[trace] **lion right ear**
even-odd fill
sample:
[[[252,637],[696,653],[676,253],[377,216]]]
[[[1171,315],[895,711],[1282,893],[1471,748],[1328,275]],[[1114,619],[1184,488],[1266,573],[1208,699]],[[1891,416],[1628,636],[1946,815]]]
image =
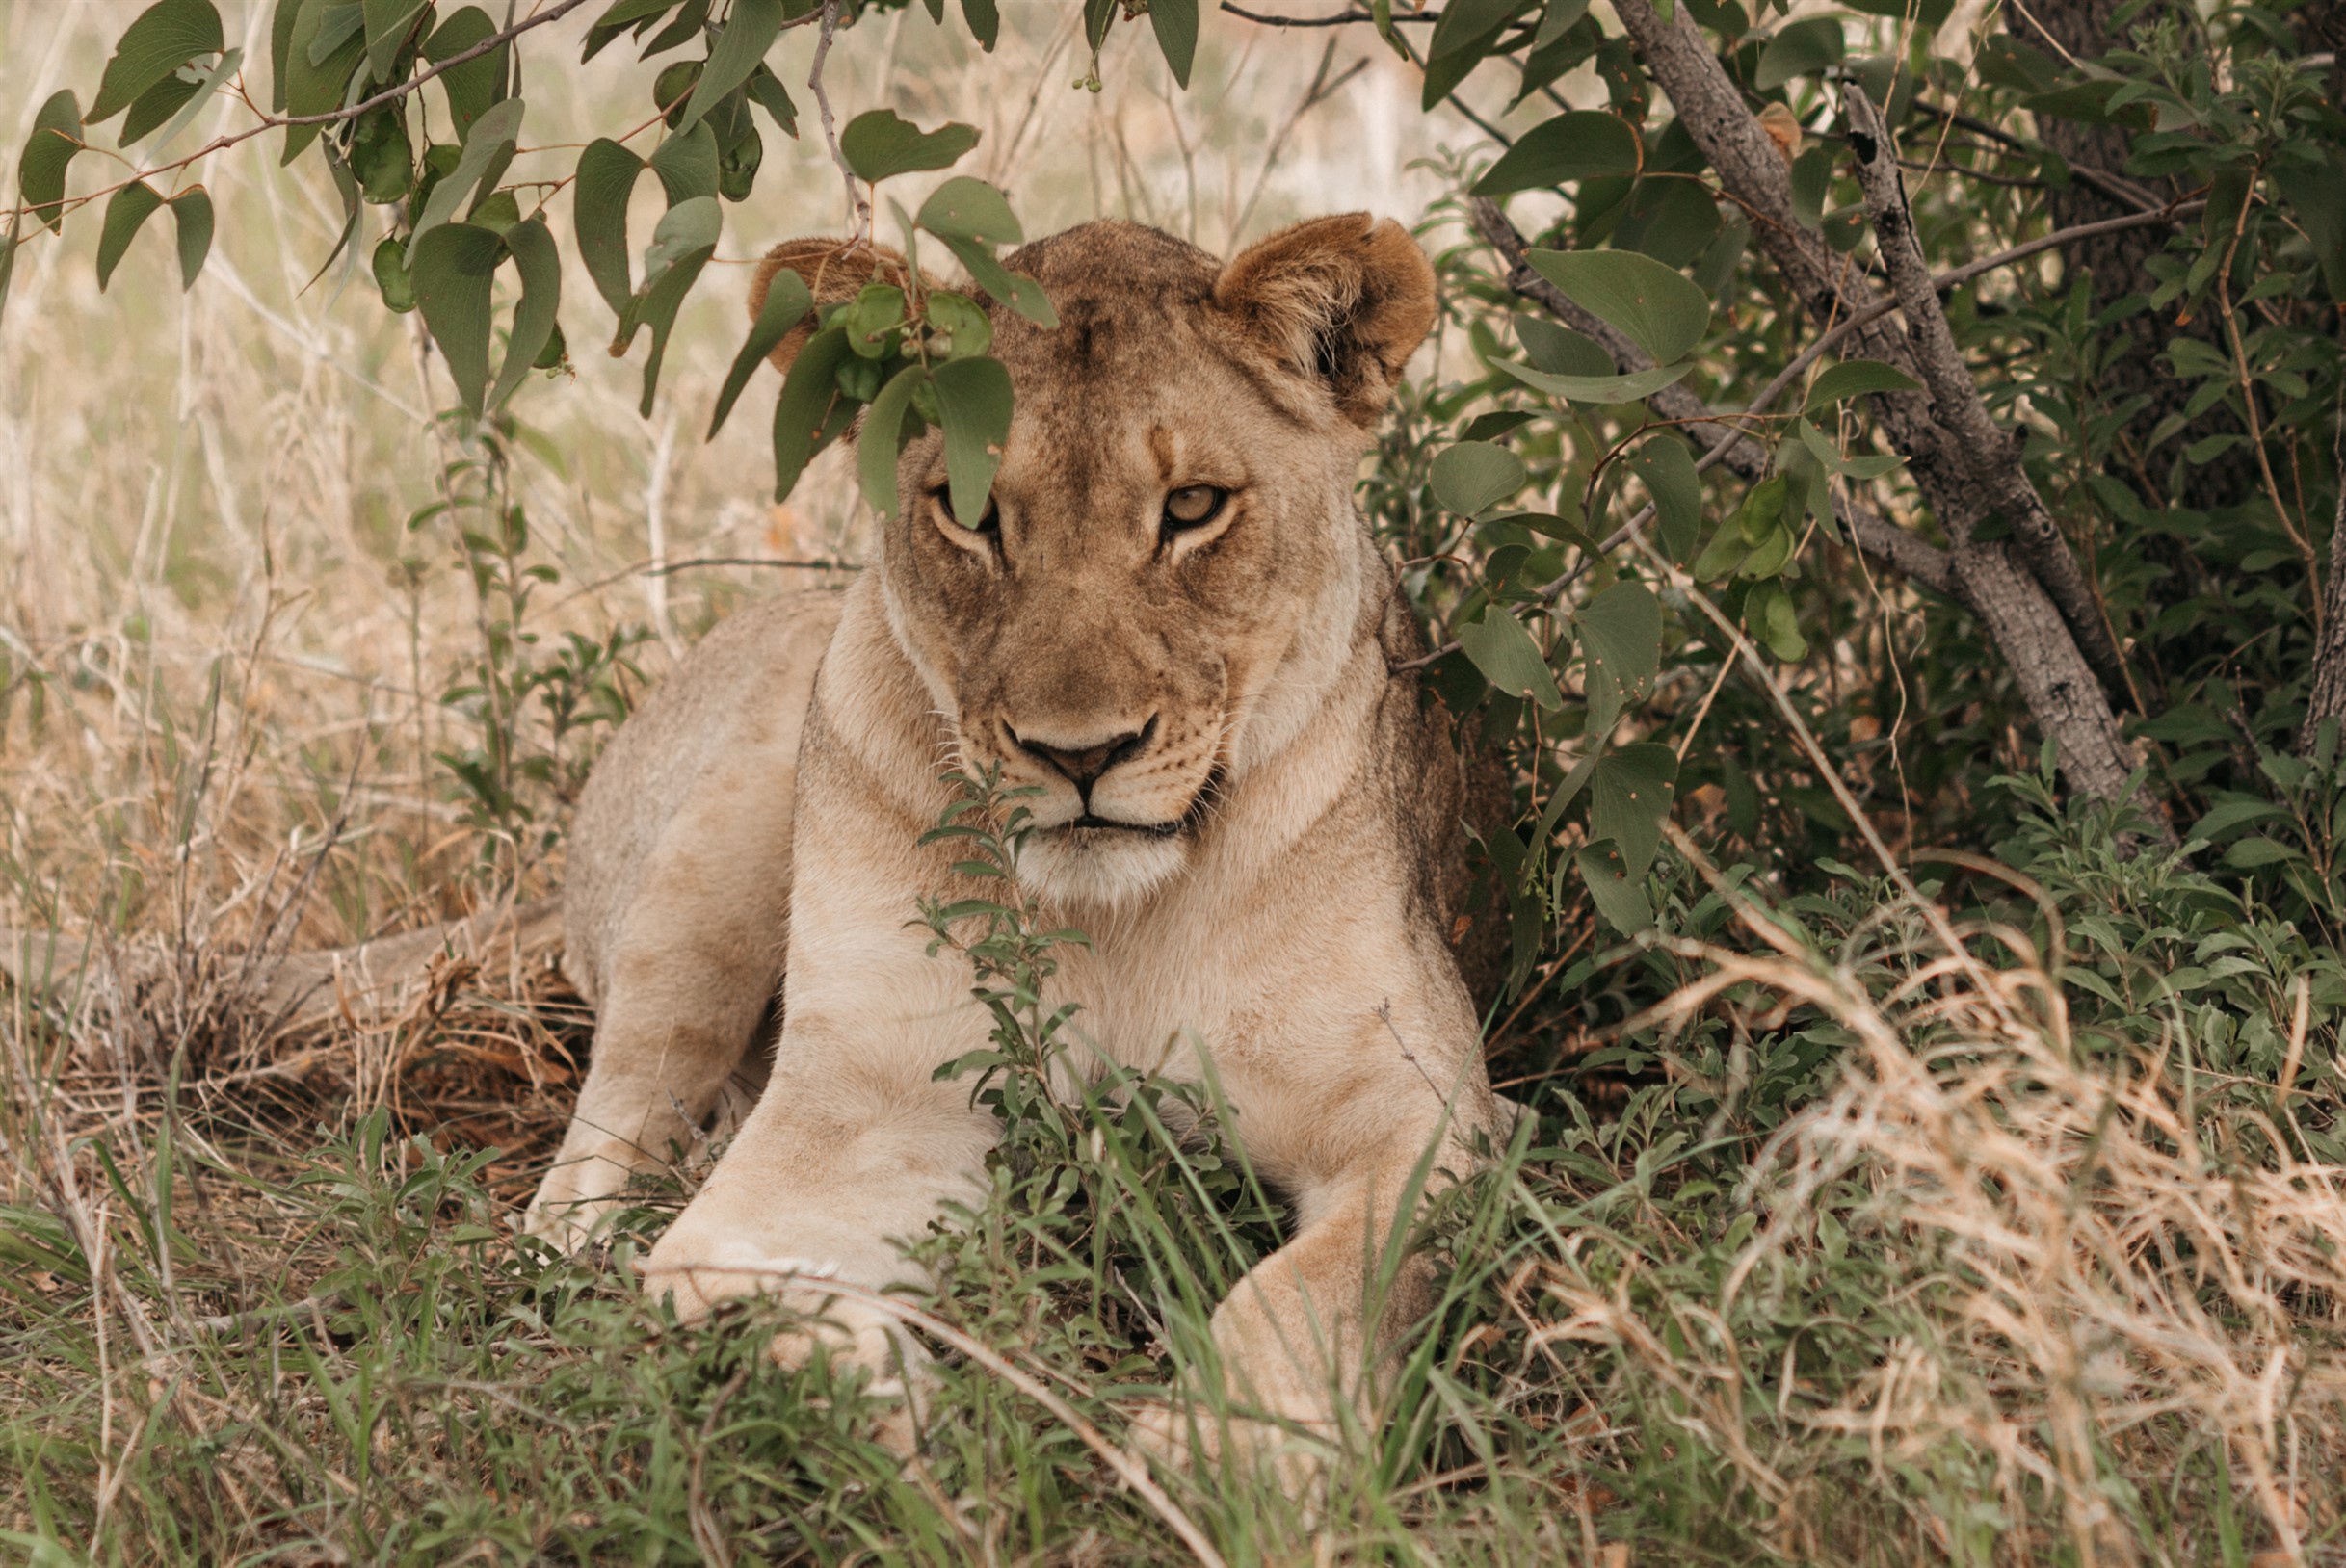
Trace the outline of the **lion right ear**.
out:
[[[1436,274],[1413,239],[1399,223],[1356,213],[1298,222],[1250,247],[1226,265],[1214,287],[1213,304],[1260,353],[1331,400],[1338,414],[1358,427],[1371,428],[1380,420],[1407,361],[1426,336],[1437,314]]]
[[[763,307],[774,277],[784,267],[796,273],[805,284],[818,306],[845,302],[874,280],[902,287],[908,278],[908,264],[900,251],[868,241],[857,243],[828,237],[808,237],[785,242],[774,248],[757,265],[749,295],[749,315],[754,322]],[[777,344],[768,358],[784,375],[817,327],[811,315],[797,326]]]

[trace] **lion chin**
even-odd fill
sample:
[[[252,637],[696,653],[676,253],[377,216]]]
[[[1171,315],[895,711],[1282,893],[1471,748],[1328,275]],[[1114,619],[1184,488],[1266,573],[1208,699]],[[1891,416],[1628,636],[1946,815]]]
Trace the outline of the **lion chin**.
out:
[[[1118,913],[1140,905],[1179,874],[1190,858],[1190,836],[1185,830],[1170,834],[1147,828],[1070,825],[1037,831],[1024,845],[1017,862],[1018,880],[1035,898],[1055,908]]]

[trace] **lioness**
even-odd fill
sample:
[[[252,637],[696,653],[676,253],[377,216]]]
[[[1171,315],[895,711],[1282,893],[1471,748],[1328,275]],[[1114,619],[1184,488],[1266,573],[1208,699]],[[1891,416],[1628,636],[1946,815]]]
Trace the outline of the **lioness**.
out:
[[[916,845],[951,798],[939,769],[998,767],[1007,783],[1041,787],[1019,876],[1053,923],[1082,928],[1091,947],[1065,953],[1054,999],[1081,1004],[1071,1031],[1108,1060],[1195,1075],[1207,1053],[1248,1158],[1294,1205],[1294,1236],[1223,1302],[1212,1325],[1236,1398],[1282,1420],[1328,1428],[1342,1400],[1371,1401],[1377,1351],[1423,1309],[1426,1266],[1411,1263],[1366,1324],[1363,1296],[1412,1170],[1429,1152],[1454,1176],[1502,1118],[1480,1060],[1477,1019],[1449,940],[1461,892],[1463,765],[1446,718],[1392,668],[1424,642],[1351,496],[1358,456],[1436,311],[1432,268],[1402,227],[1357,214],[1299,223],[1224,263],[1163,233],[1122,222],[1088,222],[1008,258],[1048,289],[1061,324],[1047,330],[994,307],[994,353],[1011,370],[1017,408],[988,514],[973,530],[948,514],[940,435],[909,444],[877,562],[842,597],[786,597],[724,624],[616,738],[585,792],[570,850],[566,966],[600,1012],[576,1117],[528,1220],[541,1236],[576,1239],[627,1182],[710,1116],[784,983],[787,1001],[765,1088],[706,1183],[648,1255],[644,1281],[690,1320],[797,1267],[877,1289],[909,1277],[894,1239],[921,1234],[948,1199],[974,1199],[997,1122],[936,1067],[987,1042],[965,966],[931,954],[910,919],[922,895],[988,896],[955,872],[952,847]],[[799,242],[767,262],[798,266],[823,300],[844,299],[894,256]],[[883,1312],[850,1298],[829,1308],[838,1349],[882,1369],[905,1355]]]

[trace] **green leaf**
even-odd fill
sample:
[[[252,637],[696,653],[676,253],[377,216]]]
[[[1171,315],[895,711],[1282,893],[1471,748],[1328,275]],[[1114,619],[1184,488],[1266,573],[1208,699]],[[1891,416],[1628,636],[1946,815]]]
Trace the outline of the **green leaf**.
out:
[[[302,0],[286,39],[286,47],[279,59],[285,111],[292,116],[317,116],[341,110],[353,77],[364,59],[365,41],[362,28],[351,29],[341,43],[322,60],[314,57],[315,46],[325,32],[329,14],[338,9],[328,0]],[[280,163],[289,165],[323,132],[322,124],[288,126]]]
[[[511,97],[491,107],[478,118],[464,142],[456,169],[433,187],[409,242],[409,265],[415,265],[419,242],[434,229],[450,221],[469,194],[478,186],[485,195],[514,156],[525,109],[523,100]]]
[[[1044,291],[1034,279],[1008,272],[981,243],[953,236],[942,236],[947,247],[962,263],[979,288],[995,301],[1006,303],[1019,315],[1042,327],[1055,327],[1059,322]]]
[[[1840,149],[1832,143],[1820,143],[1802,151],[1792,164],[1789,176],[1789,189],[1794,217],[1805,228],[1815,229],[1821,222],[1825,201],[1830,194],[1834,163]]]
[[[194,84],[180,84],[178,77],[167,79],[167,85],[186,85],[184,95],[175,94],[178,107],[149,151],[158,155],[171,145],[210,101],[214,94],[240,70],[245,56],[242,47],[229,47]],[[161,117],[148,102],[163,89],[160,85],[132,105],[117,143],[120,146],[128,146],[147,136]]]
[[[1427,46],[1428,61],[1441,60],[1479,43],[1502,27],[1510,16],[1523,7],[1523,0],[1459,0],[1444,7]]]
[[[1731,518],[1724,524],[1689,569],[1690,575],[1700,582],[1719,581],[1732,575],[1750,553],[1751,546]]]
[[[985,310],[965,296],[953,291],[933,288],[925,297],[925,311],[933,333],[930,340],[932,352],[937,352],[937,332],[944,335],[943,353],[950,359],[962,359],[984,354],[990,346],[992,335],[991,322]]]
[[[1523,134],[1472,187],[1472,195],[1490,196],[1596,177],[1635,174],[1640,163],[1639,140],[1634,130],[1620,117],[1600,111],[1574,111],[1557,116]]]
[[[1672,268],[1696,264],[1724,227],[1717,203],[1701,180],[1675,174],[1661,174],[1639,180],[1624,216],[1615,227],[1610,244],[1617,249],[1637,251]]]
[[[930,373],[940,414],[952,509],[956,520],[966,527],[976,528],[985,516],[993,482],[1009,439],[1014,410],[1013,388],[1007,369],[998,361],[982,357],[956,358]]]
[[[943,183],[923,203],[915,220],[920,227],[942,238],[961,238],[990,246],[1023,244],[1023,230],[1001,192],[992,186],[968,176],[958,176]]]
[[[1682,441],[1666,434],[1647,439],[1631,460],[1631,469],[1645,484],[1656,508],[1657,534],[1667,558],[1682,562],[1693,550],[1700,526],[1702,493],[1694,457]]]
[[[1595,339],[1539,317],[1518,314],[1513,317],[1514,327],[1534,367],[1545,374],[1594,379],[1612,377],[1618,368],[1609,353]]]
[[[1766,42],[1756,65],[1753,86],[1763,93],[1800,77],[1818,73],[1842,60],[1846,49],[1841,18],[1828,15],[1786,24]]]
[[[20,243],[18,236],[19,215],[12,210],[9,216],[7,230],[4,236],[0,236],[0,320],[5,318],[5,309],[15,260],[15,255]]]
[[[39,111],[18,163],[20,200],[36,221],[46,224],[54,232],[62,233],[62,209],[68,165],[83,147],[84,125],[72,91],[64,89],[47,99]]]
[[[1656,918],[1642,887],[1626,875],[1623,852],[1611,840],[1596,840],[1577,849],[1573,861],[1602,919],[1627,936],[1651,928]]]
[[[292,37],[304,0],[277,0],[272,16],[271,46],[272,90],[270,99],[272,111],[279,114],[286,111]]]
[[[678,259],[695,251],[714,248],[722,234],[723,210],[715,196],[697,196],[671,208],[660,220],[644,256],[645,287],[649,290]]]
[[[1158,44],[1177,84],[1184,89],[1188,88],[1199,32],[1198,0],[1150,0],[1148,13]]]
[[[965,22],[985,52],[991,53],[998,39],[999,30],[999,15],[996,0],[962,0]]]
[[[505,359],[486,405],[492,410],[504,405],[551,341],[557,329],[562,270],[558,248],[542,220],[532,218],[506,230],[502,238],[508,252],[514,258],[522,291],[509,336]]]
[[[1437,455],[1432,466],[1431,483],[1436,497],[1447,510],[1463,517],[1474,517],[1516,493],[1525,482],[1526,470],[1520,459],[1507,448],[1486,441],[1463,441]]]
[[[475,418],[481,414],[488,372],[492,277],[505,252],[502,240],[492,230],[465,223],[444,223],[420,236],[409,250],[415,297],[430,333],[439,348],[462,402]]]
[[[1520,620],[1494,605],[1477,621],[1454,627],[1454,636],[1476,668],[1499,691],[1511,696],[1527,697],[1545,710],[1554,711],[1562,707],[1562,694],[1543,654]]]
[[[802,276],[792,269],[778,269],[745,343],[733,360],[716,405],[707,437],[713,438],[721,429],[755,369],[790,330],[813,309],[813,301]]]
[[[812,457],[846,422],[832,419],[838,367],[853,356],[843,327],[830,327],[813,334],[792,362],[777,405],[773,425],[773,442],[777,471],[777,500],[786,497]]]
[[[372,271],[385,308],[403,314],[416,309],[413,280],[406,259],[404,243],[394,234],[384,236],[375,248],[372,258]]]
[[[1511,362],[1500,361],[1494,367],[1542,391],[1574,402],[1604,405],[1638,401],[1684,378],[1696,367],[1690,362],[1660,366],[1632,374],[1602,377],[1554,376]]]
[[[459,136],[468,138],[473,124],[505,95],[511,45],[504,45],[442,72],[437,78]],[[489,14],[478,6],[465,6],[452,13],[436,26],[423,47],[424,58],[436,65],[484,42],[499,30]]]
[[[1780,662],[1793,663],[1806,657],[1809,647],[1798,628],[1797,606],[1779,581],[1766,581],[1755,586],[1746,597],[1744,608],[1745,624]]]
[[[646,166],[642,159],[613,139],[598,139],[584,148],[577,167],[573,189],[573,211],[579,255],[603,298],[615,312],[624,314],[633,296],[626,234],[627,209],[636,183]]]
[[[1597,763],[1591,783],[1590,830],[1593,839],[1613,841],[1622,855],[1624,875],[1641,879],[1653,861],[1661,841],[1661,824],[1671,811],[1679,761],[1670,745],[1642,742],[1605,752]]]
[[[1917,391],[1921,385],[1904,372],[1885,362],[1868,359],[1841,360],[1819,375],[1811,386],[1804,408],[1812,411],[1858,396],[1877,393]]]
[[[1583,307],[1626,334],[1661,366],[1684,357],[1701,339],[1710,325],[1710,300],[1703,290],[1676,270],[1633,250],[1566,251],[1533,249],[1528,256],[1537,271]]]
[[[218,54],[225,48],[221,19],[211,0],[159,0],[136,17],[122,36],[104,71],[97,95],[87,121],[94,125],[112,118],[199,55]]]
[[[614,345],[621,353],[644,326],[652,328],[652,345],[646,368],[640,413],[647,418],[652,409],[668,342],[682,301],[716,250],[714,241],[666,262],[655,276],[648,274],[645,290],[620,322],[620,335]],[[715,209],[715,198],[696,198]]]
[[[876,514],[884,520],[892,520],[900,510],[897,470],[904,440],[904,428],[914,389],[926,379],[928,373],[919,365],[908,365],[897,373],[871,402],[857,445],[857,475],[863,496]]]
[[[752,73],[746,90],[749,97],[762,107],[781,131],[794,138],[797,134],[796,108],[782,83],[769,70],[761,69]]]
[[[714,131],[704,122],[685,133],[666,136],[647,161],[660,181],[671,208],[697,197],[714,197],[720,194],[721,161]]]
[[[690,131],[719,100],[743,85],[755,70],[778,37],[784,20],[783,0],[734,0],[729,19],[711,49],[706,64],[676,127],[679,131]]]
[[[397,56],[410,35],[417,17],[425,11],[431,0],[364,0],[364,31],[366,41],[368,70],[371,78],[387,79]]]
[[[140,227],[164,202],[163,197],[143,181],[136,181],[118,190],[108,202],[96,257],[96,274],[101,293],[105,290],[115,271]]]
[[[840,134],[840,150],[856,174],[870,184],[903,173],[948,168],[977,144],[980,132],[968,125],[952,121],[928,134],[887,110],[873,110],[854,118]]]
[[[1621,581],[1594,597],[1580,611],[1575,621],[1585,656],[1584,685],[1589,708],[1588,735],[1600,737],[1612,731],[1626,701],[1643,694],[1658,671],[1662,624],[1660,604],[1649,588],[1634,581]]]

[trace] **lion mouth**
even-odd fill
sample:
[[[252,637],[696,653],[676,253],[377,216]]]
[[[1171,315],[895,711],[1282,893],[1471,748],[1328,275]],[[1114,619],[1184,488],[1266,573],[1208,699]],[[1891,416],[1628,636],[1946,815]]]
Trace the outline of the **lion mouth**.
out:
[[[1087,812],[1064,825],[1068,830],[1090,830],[1138,834],[1150,837],[1165,838],[1176,835],[1185,825],[1183,819],[1152,823],[1136,823],[1113,821]]]

